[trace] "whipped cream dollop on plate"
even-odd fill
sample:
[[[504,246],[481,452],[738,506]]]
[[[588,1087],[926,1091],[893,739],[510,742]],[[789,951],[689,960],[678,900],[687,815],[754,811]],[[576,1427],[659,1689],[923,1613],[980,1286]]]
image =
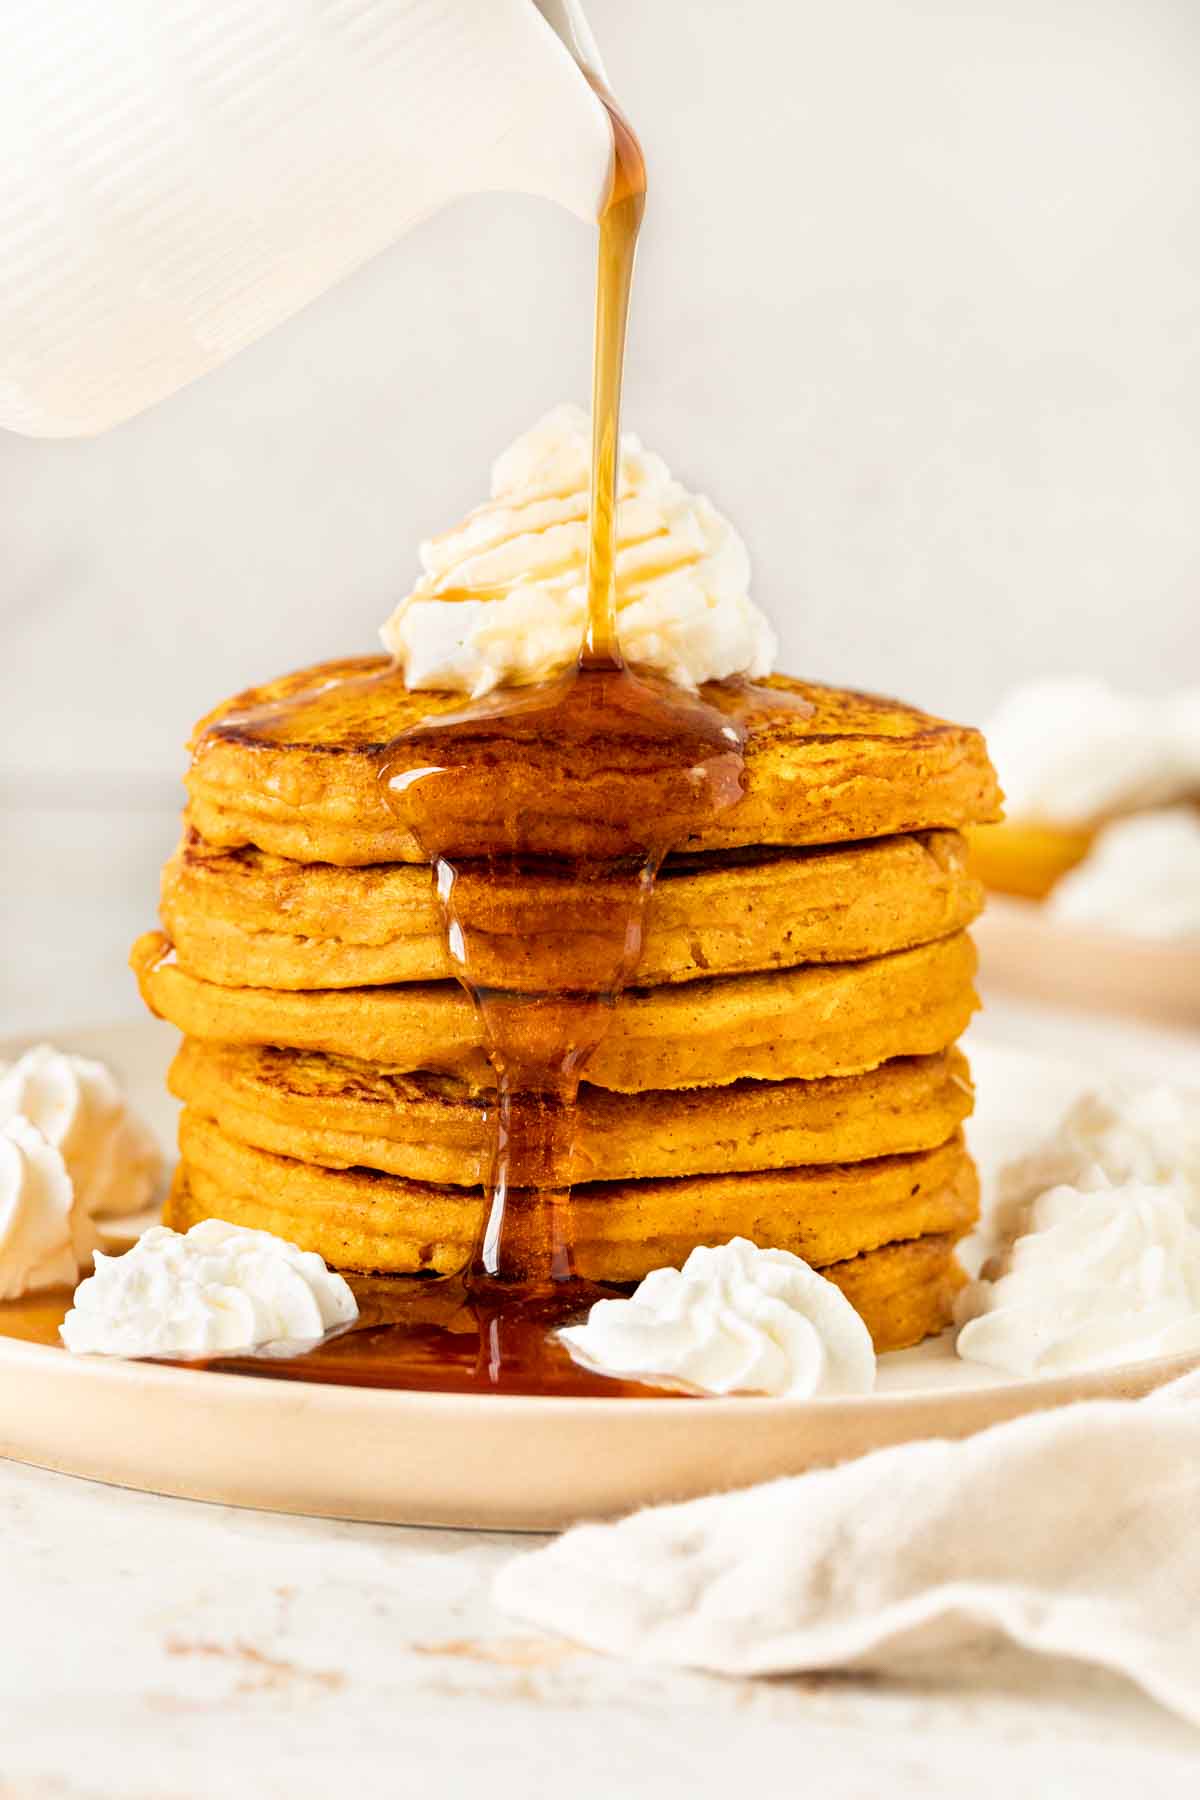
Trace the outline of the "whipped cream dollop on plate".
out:
[[[151,1203],[161,1175],[162,1159],[153,1135],[127,1103],[114,1077],[101,1063],[42,1045],[31,1048],[10,1065],[0,1065],[0,1264],[0,1298],[12,1299],[52,1286],[73,1284],[91,1259],[99,1237],[97,1221],[138,1212]]]
[[[1080,1371],[1161,1356],[1200,1352],[1200,1096],[1162,1086],[1115,1088],[1081,1097],[1046,1143],[1002,1172],[994,1222],[1000,1247],[978,1280],[962,1291],[956,1309],[959,1355],[1023,1377]]]
[[[1200,1236],[1178,1191],[1129,1183],[1111,1190],[1085,1193],[1068,1185],[1050,1189],[1033,1204],[1028,1231],[1017,1239],[994,1278],[970,1286],[960,1298],[957,1349],[962,1357],[1025,1376],[1072,1372],[1200,1350]]]
[[[597,1301],[584,1325],[565,1328],[559,1335],[572,1357],[592,1370],[616,1377],[682,1385],[717,1395],[742,1393],[794,1398],[871,1393],[875,1383],[876,1357],[867,1327],[839,1290],[794,1254],[736,1238],[722,1246],[694,1248],[681,1269],[660,1268],[647,1275],[630,1298]]]
[[[420,546],[421,576],[381,630],[382,639],[412,689],[445,689],[480,696],[501,685],[523,685],[548,678],[577,660],[585,628],[591,434],[588,416],[578,407],[562,405],[546,415],[500,456],[492,468],[491,497],[451,531]],[[620,451],[615,582],[621,648],[625,659],[689,688],[738,674],[761,678],[772,670],[778,646],[770,623],[749,597],[750,567],[745,543],[707,498],[688,492],[635,436],[623,433]]]
[[[1038,1197],[1052,1187],[1069,1186],[1087,1194],[1137,1185],[1180,1188],[1193,1221],[1200,1226],[1200,1092],[1160,1083],[1115,1082],[1083,1094],[1073,1103],[1052,1133],[1029,1153],[1006,1164],[999,1173],[991,1223],[998,1242],[1004,1246],[1029,1228],[1030,1210]]]
[[[1200,794],[1200,688],[1183,690],[1170,697],[1144,698],[1120,693],[1099,679],[1079,676],[1046,678],[1012,690],[985,728],[989,751],[1004,787],[1008,818],[1085,827],[1112,815],[1161,806]]]
[[[28,1120],[17,1116],[0,1126],[0,1301],[18,1298],[25,1294],[74,1283],[80,1270],[80,1228],[73,1219],[74,1199],[71,1180],[59,1150]]]
[[[1200,937],[1200,811],[1179,807],[1143,813],[1113,822],[1101,831],[1084,861],[1059,880],[1046,901],[1047,915],[1066,924],[1111,930],[1146,939],[1165,941]]]
[[[92,1218],[110,1218],[139,1212],[151,1203],[162,1172],[162,1157],[152,1133],[129,1105],[113,1075],[102,1063],[42,1044],[29,1049],[10,1065],[0,1065],[0,1125],[18,1116],[28,1119],[61,1154],[72,1180],[77,1204]]]
[[[95,1273],[81,1284],[60,1330],[63,1341],[72,1352],[137,1357],[194,1357],[311,1344],[358,1317],[353,1291],[342,1276],[329,1270],[323,1259],[267,1232],[207,1219],[183,1235],[163,1226],[150,1229],[122,1256],[95,1255]]]

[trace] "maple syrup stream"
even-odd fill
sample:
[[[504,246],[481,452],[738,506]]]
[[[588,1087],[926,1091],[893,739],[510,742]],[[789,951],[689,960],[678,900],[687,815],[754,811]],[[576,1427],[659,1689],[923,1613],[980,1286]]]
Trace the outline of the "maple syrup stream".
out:
[[[571,1204],[576,1096],[581,1078],[638,963],[645,910],[662,857],[699,819],[734,803],[741,793],[742,760],[740,735],[725,716],[663,683],[635,678],[621,660],[616,617],[617,518],[622,370],[633,266],[647,183],[640,145],[614,106],[602,95],[613,122],[613,183],[600,226],[595,323],[587,626],[577,668],[564,678],[489,699],[406,732],[379,769],[385,794],[415,834],[431,864],[452,964],[477,1009],[496,1083],[491,1163],[481,1227],[470,1265],[460,1277],[423,1284],[399,1281],[359,1283],[361,1327],[295,1363],[257,1363],[257,1371],[439,1390],[608,1395],[649,1390],[591,1374],[571,1361],[554,1333],[607,1291],[579,1274]],[[530,990],[511,947],[545,928],[546,883],[588,898],[588,927],[569,942],[554,992]],[[560,857],[529,856],[529,820],[566,786],[580,815],[602,820],[612,853],[601,861],[576,855],[566,840]],[[472,856],[472,819],[499,821],[504,852]],[[498,887],[511,896],[504,931],[495,929]],[[519,878],[536,868],[540,899]]]
[[[305,1358],[305,1378],[381,1380],[389,1385],[558,1394],[646,1392],[639,1384],[613,1382],[577,1367],[555,1339],[556,1328],[580,1316],[607,1290],[581,1275],[570,1200],[578,1085],[639,959],[646,906],[664,853],[703,820],[737,801],[742,790],[742,742],[729,718],[664,682],[634,677],[621,659],[616,616],[617,521],[622,370],[635,249],[645,202],[645,168],[636,138],[606,97],[614,132],[614,178],[600,228],[595,324],[587,627],[577,667],[563,678],[488,699],[405,732],[379,770],[384,789],[431,861],[452,965],[478,1011],[496,1083],[490,1172],[481,1227],[470,1265],[463,1275],[413,1293],[414,1283],[359,1284],[365,1327]],[[545,928],[547,883],[588,899],[587,926],[568,943],[554,992],[531,988],[509,946]],[[601,820],[612,852],[602,860],[574,854],[568,834],[559,858],[529,855],[530,820],[566,787],[580,816]],[[472,819],[500,822],[504,852],[472,856]],[[496,930],[495,901],[499,885],[511,896],[504,931]],[[537,870],[540,899],[519,876]]]

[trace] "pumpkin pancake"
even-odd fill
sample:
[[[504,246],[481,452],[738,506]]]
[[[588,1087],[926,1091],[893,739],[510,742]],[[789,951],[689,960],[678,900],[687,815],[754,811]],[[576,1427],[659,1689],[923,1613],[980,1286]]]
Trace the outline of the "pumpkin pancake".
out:
[[[966,1059],[954,1049],[938,1056],[894,1060],[867,1074],[816,1081],[742,1081],[723,1088],[618,1095],[587,1085],[581,1090],[571,1164],[510,1163],[509,1178],[515,1185],[547,1185],[779,1168],[808,1164],[851,1162],[936,1147],[951,1138],[971,1109],[973,1097]],[[490,1155],[489,1096],[452,1077],[418,1073],[400,1074],[318,1054],[187,1040],[171,1066],[169,1090],[197,1114],[214,1120],[226,1136],[267,1151],[334,1168],[363,1168],[419,1181],[475,1186],[485,1181]]]
[[[322,664],[245,691],[219,707],[197,726],[188,781],[191,824],[218,848],[248,845],[299,861],[355,866],[426,860],[404,813],[403,793],[384,791],[379,774],[384,751],[401,782],[408,763],[397,739],[412,726],[462,711],[461,695],[407,690],[401,673],[384,657],[364,657]],[[775,676],[759,688],[736,682],[707,685],[702,696],[747,730],[745,790],[741,801],[674,849],[704,851],[752,845],[836,843],[998,818],[1000,793],[981,735],[895,701]],[[532,757],[514,742],[504,744],[505,779],[522,804],[530,855],[603,858],[627,847],[613,838],[613,819],[650,816],[656,803],[657,775],[632,773],[629,756],[616,757],[609,783],[620,783],[620,803],[609,809],[595,775],[583,788],[569,750],[546,738]],[[463,857],[507,849],[504,822],[474,799],[490,791],[486,781],[463,784],[465,815],[454,821],[454,843]],[[406,754],[414,772],[428,760],[419,743]]]
[[[628,991],[616,1003],[610,1028],[587,1065],[589,1082],[619,1092],[719,1086],[747,1077],[776,1080],[862,1073],[894,1057],[928,1055],[942,1050],[959,1036],[977,1005],[972,984],[976,960],[971,939],[961,932],[940,942],[857,963],[825,965]],[[479,1017],[464,992],[452,982],[299,992],[221,987],[184,971],[164,935],[151,932],[136,941],[131,957],[145,1003],[192,1038],[232,1044],[258,1044],[326,1052],[407,1072],[423,1069],[486,1079]]]
[[[951,1234],[931,1234],[915,1240],[892,1244],[820,1270],[823,1276],[836,1285],[867,1324],[877,1353],[910,1348],[953,1324],[954,1298],[967,1280],[955,1254],[956,1236]]]
[[[648,908],[637,981],[642,986],[819,962],[854,961],[932,941],[967,927],[981,910],[983,887],[967,873],[964,839],[954,831],[933,831],[835,847],[729,852],[674,860],[663,870]],[[300,864],[248,847],[221,850],[189,831],[162,872],[161,920],[187,971],[222,985],[285,989],[342,988],[441,979],[453,974],[429,871],[421,865],[397,864],[350,869],[326,864]],[[496,872],[484,899],[494,912],[496,953],[503,957],[508,980],[549,989],[569,962],[592,902],[588,889],[550,893],[535,873],[522,874],[519,904],[509,892],[515,878]],[[552,922],[551,930],[517,936],[513,924],[531,916]]]
[[[959,1133],[934,1150],[861,1162],[757,1172],[590,1184],[575,1188],[571,1201],[575,1263],[586,1278],[619,1282],[636,1280],[657,1266],[681,1264],[695,1244],[724,1242],[736,1235],[794,1252],[818,1268],[896,1241],[938,1232],[962,1236],[978,1217],[978,1180]],[[272,1231],[344,1269],[386,1273],[456,1272],[467,1264],[482,1219],[482,1191],[410,1181],[365,1170],[331,1170],[253,1148],[226,1135],[212,1122],[186,1108],[179,1123],[186,1187],[175,1184],[165,1221],[182,1231],[206,1216]]]
[[[973,873],[992,891],[1038,900],[1046,898],[1061,878],[1086,858],[1096,838],[1098,828],[1070,827],[1016,819],[972,828],[969,839],[970,863]]]
[[[878,1353],[909,1347],[951,1324],[953,1297],[965,1280],[953,1251],[964,1227],[956,1225],[949,1230],[891,1243],[821,1267],[821,1274],[839,1287],[866,1322]],[[287,1204],[278,1210],[263,1205],[259,1197],[222,1184],[220,1178],[192,1170],[186,1163],[179,1163],[165,1211],[165,1221],[181,1231],[207,1217],[219,1217],[280,1232],[313,1248],[339,1241],[336,1228],[328,1232],[296,1222]],[[329,1246],[324,1254],[336,1265],[337,1250]],[[713,1242],[727,1241],[724,1228],[714,1235]],[[680,1261],[687,1251],[681,1246],[674,1253]],[[383,1181],[384,1177],[358,1177],[364,1181]],[[414,1247],[421,1253],[433,1247],[425,1244]]]

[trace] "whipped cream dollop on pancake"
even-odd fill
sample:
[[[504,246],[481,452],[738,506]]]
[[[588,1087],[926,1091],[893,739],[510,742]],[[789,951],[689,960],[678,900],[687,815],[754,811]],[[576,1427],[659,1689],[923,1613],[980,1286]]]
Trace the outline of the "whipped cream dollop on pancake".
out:
[[[1005,792],[1008,818],[1053,824],[1089,826],[1111,817],[1200,795],[1200,687],[1156,698],[1124,695],[1095,677],[1073,676],[1042,679],[1017,688],[1008,695],[985,729],[989,748]]]
[[[478,697],[499,686],[536,683],[570,666],[578,656],[585,628],[591,435],[589,418],[576,406],[554,408],[499,457],[492,469],[491,497],[452,530],[420,546],[422,575],[380,631],[385,648],[398,660],[409,688],[452,690]],[[617,525],[616,590],[621,649],[625,659],[687,688],[740,674],[759,679],[771,672],[777,652],[775,633],[749,595],[750,563],[742,537],[705,497],[688,492],[635,436],[624,434],[621,443]]]
[[[958,1298],[959,1355],[1020,1376],[1063,1373],[1200,1350],[1200,1098],[1177,1088],[1117,1087],[1081,1097],[1049,1140],[1001,1173],[995,1227],[999,1233],[999,1252]]]
[[[182,1234],[165,1227],[151,1228],[122,1256],[95,1255],[95,1274],[80,1284],[60,1332],[72,1352],[142,1357],[149,1356],[191,1357],[256,1350],[275,1344],[310,1344],[358,1317],[357,1303],[344,1277],[330,1271],[322,1258],[271,1234],[209,1219]]]
[[[763,1249],[742,1237],[718,1247],[696,1247],[681,1268],[660,1268],[647,1275],[630,1298],[597,1301],[584,1324],[558,1333],[573,1358],[596,1372],[616,1377],[672,1382],[713,1394],[749,1393],[791,1398],[868,1393],[874,1386],[877,1360],[867,1326],[840,1291],[795,1254],[777,1249]]]

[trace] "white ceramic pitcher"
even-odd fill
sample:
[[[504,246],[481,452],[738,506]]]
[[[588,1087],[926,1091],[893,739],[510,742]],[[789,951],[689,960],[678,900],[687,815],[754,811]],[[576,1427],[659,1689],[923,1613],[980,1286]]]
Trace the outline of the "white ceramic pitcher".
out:
[[[576,0],[5,0],[5,55],[0,61],[0,426],[38,436],[91,435],[139,411],[232,356],[393,242],[414,222],[465,192],[508,189],[541,194],[592,220],[598,216],[611,178],[612,130],[580,66],[602,73],[594,43]]]

